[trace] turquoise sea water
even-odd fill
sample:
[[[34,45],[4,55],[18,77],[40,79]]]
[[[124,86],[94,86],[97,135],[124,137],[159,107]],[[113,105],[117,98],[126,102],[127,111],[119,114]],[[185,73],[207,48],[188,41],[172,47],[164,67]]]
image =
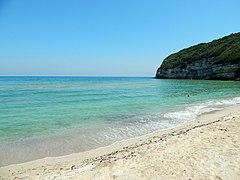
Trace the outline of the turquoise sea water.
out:
[[[60,155],[83,151],[112,143],[121,140],[149,133],[160,129],[164,129],[175,126],[187,121],[193,120],[202,113],[220,109],[224,106],[232,104],[240,103],[240,83],[235,81],[212,81],[190,80],[160,80],[152,78],[131,78],[109,77],[0,77],[0,166],[8,164],[21,162],[43,157]]]

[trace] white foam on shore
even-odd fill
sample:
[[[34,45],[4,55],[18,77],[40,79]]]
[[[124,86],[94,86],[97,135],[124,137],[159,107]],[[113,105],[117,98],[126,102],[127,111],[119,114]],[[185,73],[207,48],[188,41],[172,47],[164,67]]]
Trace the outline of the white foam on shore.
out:
[[[164,130],[178,126],[186,122],[196,120],[197,117],[202,114],[218,110],[222,110],[226,106],[232,105],[240,103],[240,96],[235,98],[219,100],[213,100],[201,103],[193,104],[188,104],[184,107],[178,109],[178,110],[170,112],[165,112],[167,113],[162,112],[145,115],[136,116],[109,124],[105,124],[101,126],[92,127],[84,132],[86,139],[85,137],[86,142],[90,140],[94,145],[94,142],[103,145],[110,144],[114,142],[136,137],[154,132],[160,130]],[[82,135],[76,133],[77,137]]]
[[[172,112],[163,113],[163,112],[145,115],[143,116],[137,116],[127,119],[123,121],[118,121],[115,123],[96,129],[95,133],[90,134],[92,141],[100,142],[104,144],[107,142],[107,144],[143,135],[148,134],[160,130],[164,130],[178,126],[186,122],[196,120],[197,117],[202,114],[218,110],[222,110],[224,107],[240,103],[240,97],[235,98],[219,100],[213,100],[201,103],[193,104],[188,104],[184,107]]]
[[[175,112],[171,112],[164,114],[164,117],[167,118],[171,119],[172,121],[176,121],[180,123],[192,120],[196,120],[197,116],[198,116],[204,113],[211,112],[217,110],[221,110],[223,107],[240,103],[240,97],[236,97],[231,99],[217,100],[213,100],[202,103],[188,107],[187,107],[183,110]]]

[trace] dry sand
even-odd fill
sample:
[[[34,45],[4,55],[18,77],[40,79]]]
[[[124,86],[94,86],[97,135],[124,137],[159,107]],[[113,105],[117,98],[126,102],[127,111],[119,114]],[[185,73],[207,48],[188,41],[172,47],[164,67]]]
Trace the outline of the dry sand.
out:
[[[214,179],[218,180],[223,179],[240,180],[240,105],[234,105],[223,110],[202,115],[195,121],[187,123],[179,127],[169,130],[156,132],[152,134],[116,143],[106,147],[100,148],[86,152],[73,154],[55,158],[47,158],[21,164],[8,166],[0,168],[0,179],[186,179]]]

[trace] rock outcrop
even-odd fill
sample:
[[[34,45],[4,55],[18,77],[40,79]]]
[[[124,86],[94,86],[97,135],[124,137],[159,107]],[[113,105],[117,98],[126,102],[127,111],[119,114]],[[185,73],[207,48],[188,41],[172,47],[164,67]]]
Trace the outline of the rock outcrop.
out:
[[[236,64],[219,64],[213,65],[211,62],[211,58],[207,59],[206,58],[201,60],[195,61],[190,64],[186,64],[186,67],[184,68],[177,67],[168,69],[165,70],[160,68],[158,69],[156,74],[156,78],[165,79],[163,78],[180,79],[213,79],[218,80],[216,79],[229,80],[234,80],[239,78],[240,76],[240,63]]]
[[[212,79],[231,80],[235,80],[240,78],[240,33],[236,33],[218,40],[213,41],[209,43],[204,43],[182,50],[177,53],[171,55],[164,60],[162,64],[158,69],[156,74],[156,78],[163,79],[167,78],[176,79]]]

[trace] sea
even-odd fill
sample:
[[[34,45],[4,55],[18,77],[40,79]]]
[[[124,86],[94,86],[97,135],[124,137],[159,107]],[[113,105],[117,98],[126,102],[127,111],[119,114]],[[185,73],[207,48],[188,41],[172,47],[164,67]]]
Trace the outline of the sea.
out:
[[[224,107],[240,103],[240,83],[236,81],[202,80],[183,80],[157,79],[150,77],[63,77],[59,76],[53,77],[33,77],[29,76],[25,77],[5,77],[0,77],[0,166],[25,162],[41,158],[58,156],[85,151],[108,145],[115,142],[151,133],[158,130],[166,129],[178,126],[186,122],[195,120],[198,116],[204,113],[223,109]]]

